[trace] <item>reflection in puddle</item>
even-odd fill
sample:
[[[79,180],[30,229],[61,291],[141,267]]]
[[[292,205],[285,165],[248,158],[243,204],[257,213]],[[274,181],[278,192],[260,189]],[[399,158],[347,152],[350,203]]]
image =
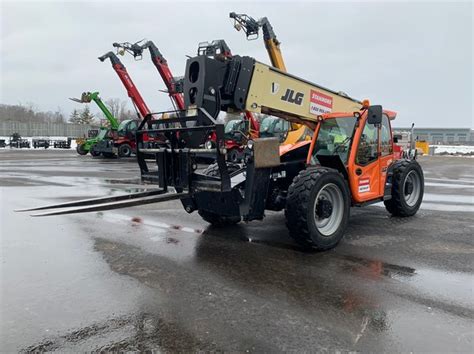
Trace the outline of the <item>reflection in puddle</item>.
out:
[[[127,179],[123,178],[125,179],[104,179],[105,184],[106,183],[115,184],[141,184],[141,182],[140,178],[135,178]]]
[[[130,216],[117,213],[108,212],[106,213],[102,213],[101,216],[105,221],[115,222],[119,222],[129,224],[132,222],[132,225],[137,225],[156,228],[177,230],[189,233],[202,234],[204,230],[177,225],[168,224],[163,222],[147,219],[137,216],[130,218]]]
[[[344,264],[343,269],[351,271],[371,279],[376,279],[382,277],[382,276],[394,279],[399,279],[405,277],[411,277],[416,274],[415,269],[410,267],[391,264],[376,260],[370,260],[353,256],[345,255],[341,257],[345,260],[349,261],[349,264]]]
[[[100,323],[95,323],[59,336],[48,338],[39,343],[31,345],[21,350],[21,352],[41,352],[84,347],[97,352],[114,352],[154,350],[159,349],[165,352],[194,352],[203,350],[216,351],[215,345],[195,336],[178,323],[168,321],[149,313],[142,313],[137,315],[114,318]],[[91,339],[95,345],[91,348]]]

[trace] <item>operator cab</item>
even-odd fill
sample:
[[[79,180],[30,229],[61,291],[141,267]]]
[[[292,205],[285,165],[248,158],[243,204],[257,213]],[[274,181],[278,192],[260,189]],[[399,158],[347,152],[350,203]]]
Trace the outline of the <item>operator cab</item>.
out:
[[[272,116],[268,116],[263,119],[260,125],[260,137],[263,138],[275,137],[279,138],[280,143],[284,141],[290,128],[290,124],[288,121]]]
[[[224,136],[226,140],[232,140],[239,143],[244,143],[244,139],[249,131],[249,121],[239,118],[237,119],[233,119],[227,122],[224,129]]]
[[[98,135],[99,131],[100,130],[94,129],[90,129],[89,131],[88,129],[87,137],[90,138],[94,138]]]
[[[118,136],[125,137],[130,136],[128,137],[133,137],[138,127],[138,122],[135,120],[125,120],[120,123],[120,124],[117,130]]]
[[[313,137],[313,144],[314,148],[310,150],[307,162],[311,165],[320,165],[337,169],[343,174],[348,181],[355,202],[359,203],[378,198],[384,195],[385,181],[389,165],[395,160],[394,156],[392,132],[390,124],[390,120],[396,116],[396,112],[382,111],[381,106],[371,106],[361,113],[337,113],[320,116],[320,121]],[[374,107],[380,112],[373,113]]]

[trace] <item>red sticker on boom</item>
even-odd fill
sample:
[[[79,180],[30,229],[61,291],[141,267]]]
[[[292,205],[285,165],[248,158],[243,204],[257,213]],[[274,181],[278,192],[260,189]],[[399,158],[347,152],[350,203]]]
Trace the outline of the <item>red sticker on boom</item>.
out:
[[[331,112],[333,107],[333,98],[330,96],[321,92],[314,90],[310,90],[310,113],[317,115]]]

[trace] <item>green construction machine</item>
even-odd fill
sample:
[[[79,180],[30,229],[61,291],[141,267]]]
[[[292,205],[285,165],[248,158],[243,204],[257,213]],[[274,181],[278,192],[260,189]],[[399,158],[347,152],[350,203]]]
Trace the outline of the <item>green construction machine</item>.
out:
[[[112,114],[102,101],[99,96],[99,92],[83,92],[80,99],[76,98],[69,98],[73,101],[81,103],[89,103],[92,101],[94,101],[103,113],[110,125],[108,128],[104,126],[100,127],[99,132],[92,137],[90,133],[88,138],[82,138],[76,140],[77,145],[76,149],[77,153],[81,155],[86,155],[89,151],[92,156],[97,156],[101,153],[94,149],[95,145],[103,140],[112,139],[112,132],[117,130],[119,126],[119,122]]]

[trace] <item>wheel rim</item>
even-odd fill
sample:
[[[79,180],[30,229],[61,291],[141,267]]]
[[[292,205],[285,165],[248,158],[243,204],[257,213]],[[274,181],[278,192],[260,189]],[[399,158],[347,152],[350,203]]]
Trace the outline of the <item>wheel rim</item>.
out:
[[[403,184],[403,192],[405,201],[407,205],[411,207],[415,206],[418,201],[421,191],[421,181],[419,176],[416,171],[412,170],[407,175]]]
[[[122,156],[127,156],[131,154],[131,149],[127,146],[126,146],[122,148]]]
[[[323,186],[318,193],[314,206],[314,216],[316,227],[321,234],[325,236],[331,236],[339,227],[343,218],[344,210],[344,201],[342,192],[338,186],[332,183]],[[318,215],[318,209],[320,209],[322,203],[326,204],[330,203],[332,210],[328,213],[331,215]]]

